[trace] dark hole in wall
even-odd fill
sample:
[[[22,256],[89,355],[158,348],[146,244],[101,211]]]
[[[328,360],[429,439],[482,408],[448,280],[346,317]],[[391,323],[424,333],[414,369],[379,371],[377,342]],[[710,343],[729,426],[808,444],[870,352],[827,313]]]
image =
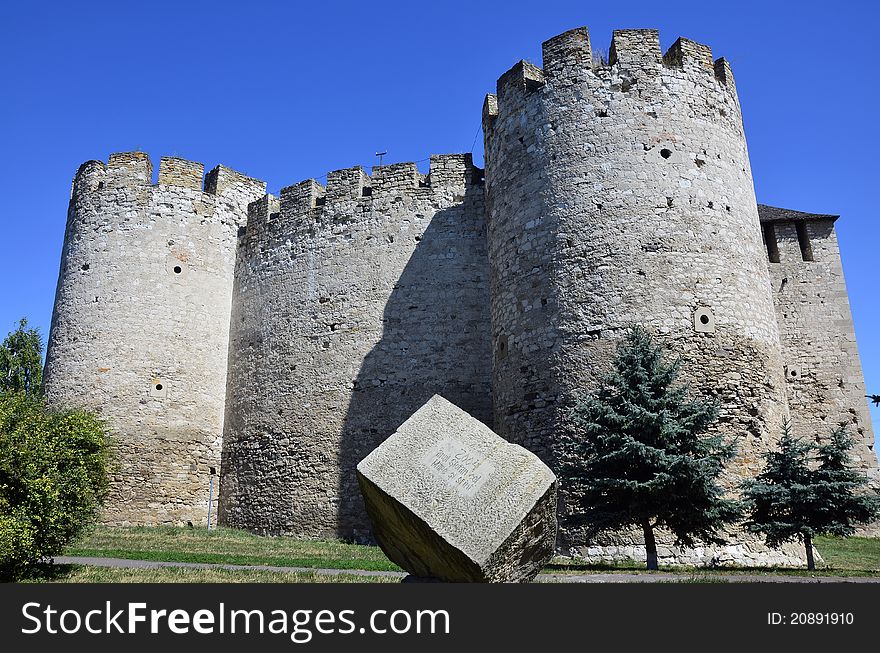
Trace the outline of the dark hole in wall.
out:
[[[814,257],[806,223],[802,221],[796,223],[796,230],[803,261],[810,262],[814,261]]]
[[[780,258],[775,229],[773,223],[767,223],[763,225],[762,231],[766,247],[768,254],[768,258],[771,263],[780,263]]]
[[[536,80],[526,79],[525,82],[525,87],[527,92],[530,93],[542,87],[543,85],[542,83]]]
[[[709,316],[705,314],[704,314],[699,317],[701,323],[705,325],[709,323]]]
[[[163,389],[163,385],[160,383],[159,383],[155,385],[155,389],[156,391],[160,391]]]
[[[90,266],[88,263],[84,263],[81,267],[81,270],[85,271],[89,270]]]
[[[174,273],[177,274],[181,274],[182,272],[182,267],[180,266],[175,266],[173,269]]]
[[[661,157],[665,159],[669,159],[672,155],[672,151],[667,148],[663,148],[660,152]]]

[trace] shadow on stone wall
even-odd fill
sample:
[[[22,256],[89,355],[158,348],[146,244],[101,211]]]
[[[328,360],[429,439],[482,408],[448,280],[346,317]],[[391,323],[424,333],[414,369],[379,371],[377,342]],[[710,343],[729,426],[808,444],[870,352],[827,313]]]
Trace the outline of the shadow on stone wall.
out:
[[[436,212],[396,283],[383,312],[383,333],[381,339],[365,358],[360,368],[347,411],[338,449],[338,463],[341,473],[338,491],[338,532],[340,536],[362,542],[371,542],[370,526],[355,476],[355,466],[434,394],[439,394],[492,427],[491,382],[491,343],[489,301],[489,271],[481,187],[469,185],[463,204]]]

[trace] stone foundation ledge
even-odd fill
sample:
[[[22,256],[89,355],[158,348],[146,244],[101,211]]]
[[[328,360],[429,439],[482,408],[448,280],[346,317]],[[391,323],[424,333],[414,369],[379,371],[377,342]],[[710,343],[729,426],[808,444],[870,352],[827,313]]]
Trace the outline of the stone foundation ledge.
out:
[[[658,544],[658,561],[660,565],[676,566],[715,567],[806,567],[804,548],[800,543],[786,544],[776,550],[756,542],[750,542],[715,546],[700,546],[693,548],[681,548],[669,545]],[[572,561],[593,564],[623,562],[645,562],[645,546],[632,545],[574,546],[563,555]],[[814,546],[814,555],[817,563],[823,562],[821,556]]]

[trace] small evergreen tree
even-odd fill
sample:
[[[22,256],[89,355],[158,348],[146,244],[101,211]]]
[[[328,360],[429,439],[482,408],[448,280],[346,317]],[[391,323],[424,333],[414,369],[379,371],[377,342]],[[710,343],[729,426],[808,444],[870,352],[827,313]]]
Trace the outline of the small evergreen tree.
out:
[[[880,496],[875,492],[869,490],[867,477],[850,466],[850,453],[854,442],[843,427],[834,430],[827,441],[818,447],[817,457],[819,464],[813,478],[818,502],[817,515],[824,523],[820,530],[825,534],[845,537],[854,534],[856,525],[865,524],[880,518]]]
[[[647,569],[658,569],[655,528],[668,528],[681,546],[694,546],[696,539],[720,544],[719,529],[739,516],[736,502],[726,499],[717,479],[736,449],[707,430],[717,417],[717,404],[705,399],[690,399],[688,386],[676,383],[681,361],[666,362],[662,350],[644,329],[638,327],[631,329],[616,351],[612,372],[602,381],[598,391],[578,404],[572,412],[573,432],[562,440],[558,452],[560,473],[579,509],[565,519],[572,525],[585,525],[591,533],[634,527],[641,528],[645,539]]]
[[[22,318],[19,322],[18,328],[9,334],[0,347],[0,392],[22,392],[34,394],[39,391],[42,381],[42,341],[38,330],[34,328],[28,328],[27,318]]]
[[[866,491],[867,478],[849,466],[849,458],[852,442],[844,429],[840,428],[833,431],[828,441],[819,447],[796,438],[791,434],[790,425],[785,423],[777,451],[770,451],[765,454],[765,468],[756,478],[743,482],[743,497],[748,515],[746,526],[750,531],[764,534],[767,545],[776,547],[785,542],[801,539],[805,546],[808,569],[815,569],[812,543],[814,535],[827,534],[846,536],[853,534],[855,525],[872,521],[880,515],[880,502],[875,494]],[[810,465],[813,452],[817,452],[818,465],[814,471]]]

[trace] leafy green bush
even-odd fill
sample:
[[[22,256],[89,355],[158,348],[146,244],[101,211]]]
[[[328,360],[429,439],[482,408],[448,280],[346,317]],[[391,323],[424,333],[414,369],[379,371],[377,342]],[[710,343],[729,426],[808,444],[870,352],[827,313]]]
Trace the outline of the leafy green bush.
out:
[[[93,415],[82,411],[52,411],[37,397],[22,392],[0,393],[0,578],[7,580],[19,577],[42,558],[59,554],[67,543],[81,532],[97,514],[108,488],[108,443],[104,424]]]

